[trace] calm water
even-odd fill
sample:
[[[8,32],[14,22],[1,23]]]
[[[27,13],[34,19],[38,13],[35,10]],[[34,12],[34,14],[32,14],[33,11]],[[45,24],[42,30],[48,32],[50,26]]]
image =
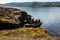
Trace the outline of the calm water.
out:
[[[48,32],[49,34],[54,35],[60,36],[60,7],[51,7],[41,8],[37,8],[25,7],[15,7],[21,10],[25,11],[29,14],[31,15],[36,19],[41,19],[41,20],[43,24],[41,27],[45,28]]]

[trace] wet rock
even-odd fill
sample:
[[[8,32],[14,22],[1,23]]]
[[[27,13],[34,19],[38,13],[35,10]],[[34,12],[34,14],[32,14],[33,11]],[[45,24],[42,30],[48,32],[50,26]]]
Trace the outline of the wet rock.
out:
[[[14,26],[14,27],[16,26],[17,27],[18,24],[20,25],[21,23],[21,21],[18,18],[21,18],[24,17],[25,14],[21,12],[21,10],[15,8],[9,8],[9,7],[0,7],[0,27],[2,27],[2,26],[5,28],[5,27],[11,27],[11,26]],[[5,25],[3,26],[3,25]],[[4,26],[6,26],[4,27]],[[22,19],[21,19],[22,20]]]

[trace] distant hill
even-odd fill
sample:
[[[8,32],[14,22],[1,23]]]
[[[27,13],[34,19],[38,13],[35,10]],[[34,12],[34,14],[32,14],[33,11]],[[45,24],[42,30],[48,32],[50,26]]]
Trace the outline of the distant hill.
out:
[[[60,2],[26,2],[22,3],[12,2],[12,3],[0,4],[3,5],[8,6],[19,7],[60,7]]]

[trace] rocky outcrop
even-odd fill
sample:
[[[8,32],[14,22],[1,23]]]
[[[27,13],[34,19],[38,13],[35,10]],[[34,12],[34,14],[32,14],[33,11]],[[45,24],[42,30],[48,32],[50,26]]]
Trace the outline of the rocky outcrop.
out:
[[[15,8],[12,8],[0,7],[0,22],[9,23],[15,24],[19,24],[20,22],[19,23],[18,17],[22,16],[21,15],[21,11]]]
[[[10,28],[19,27],[21,23],[22,22],[18,19],[21,18],[23,17],[23,15],[26,15],[22,13],[22,11],[15,8],[5,7],[0,7],[0,29],[5,28]],[[22,20],[23,19],[21,19],[21,20]]]
[[[19,9],[7,7],[0,7],[0,25],[1,27],[0,28],[6,28],[7,27],[11,28],[18,27],[22,27],[26,25],[24,24],[29,24],[28,27],[32,26],[33,27],[40,27],[42,23],[41,24],[40,20],[39,20],[34,21],[32,18],[32,16],[27,14],[27,12],[19,10]],[[31,24],[31,25],[30,26],[30,24]]]

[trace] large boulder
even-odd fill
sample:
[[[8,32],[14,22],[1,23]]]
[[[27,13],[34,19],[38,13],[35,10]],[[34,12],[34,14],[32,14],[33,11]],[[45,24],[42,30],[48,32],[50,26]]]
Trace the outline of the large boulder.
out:
[[[13,27],[11,28],[22,26],[20,25],[24,25],[23,24],[24,19],[27,14],[26,12],[20,10],[15,8],[5,7],[0,7],[0,28],[3,27],[1,28],[11,27],[9,28]]]
[[[20,22],[18,18],[21,17],[21,11],[15,8],[12,8],[0,7],[0,21],[4,23],[10,23],[15,24],[19,24]]]

